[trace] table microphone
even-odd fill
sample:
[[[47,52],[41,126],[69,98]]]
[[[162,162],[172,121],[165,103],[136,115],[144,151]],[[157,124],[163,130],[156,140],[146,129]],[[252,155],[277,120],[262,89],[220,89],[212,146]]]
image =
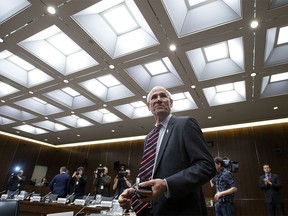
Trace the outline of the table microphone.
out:
[[[4,190],[0,192],[0,194],[5,193],[7,191],[5,190]]]
[[[7,197],[8,199],[13,197],[19,190],[18,188],[17,190],[12,193]]]
[[[88,205],[90,203],[86,203],[90,195],[90,194],[89,192],[85,199],[84,205]]]
[[[52,193],[50,192],[48,193],[40,199],[42,200],[40,201],[45,201],[45,199]]]
[[[32,192],[26,195],[24,199],[27,200],[29,200],[31,196],[33,196],[35,192],[35,191]]]
[[[74,192],[66,198],[66,204],[67,204],[71,201],[69,199],[75,194]]]

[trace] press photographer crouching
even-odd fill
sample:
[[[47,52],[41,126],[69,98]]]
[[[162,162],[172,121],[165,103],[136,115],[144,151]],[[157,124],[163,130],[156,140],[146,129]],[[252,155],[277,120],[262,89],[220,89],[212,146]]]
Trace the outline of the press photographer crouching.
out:
[[[121,166],[119,171],[115,178],[114,179],[113,190],[115,190],[115,192],[114,197],[117,198],[126,188],[130,188],[133,184],[133,181],[130,179],[131,171],[130,169],[125,169],[125,167],[123,166]]]
[[[93,174],[94,174],[94,181],[93,179],[94,191],[95,195],[100,194],[103,196],[108,197],[110,196],[110,192],[111,176],[108,175],[108,169],[106,166],[102,166],[102,164],[100,164],[95,170]]]

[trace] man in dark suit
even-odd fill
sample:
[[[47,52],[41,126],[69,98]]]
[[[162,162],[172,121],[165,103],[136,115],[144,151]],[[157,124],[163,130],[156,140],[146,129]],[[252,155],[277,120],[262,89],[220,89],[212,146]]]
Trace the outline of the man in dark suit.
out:
[[[276,209],[278,209],[278,211],[279,215],[284,216],[284,201],[281,194],[280,190],[282,186],[279,178],[277,174],[271,173],[271,169],[269,165],[270,164],[264,164],[263,167],[264,175],[260,176],[259,180],[259,184],[261,189],[264,190],[265,196],[265,202],[267,207],[268,215],[271,216],[275,216],[276,214]]]
[[[151,179],[139,184],[138,187],[127,189],[121,194],[118,200],[120,204],[123,208],[128,209],[132,206],[136,212],[134,205],[135,193],[142,197],[140,201],[144,203],[148,201],[149,205],[141,209],[137,215],[153,215],[157,216],[164,215],[197,215],[202,216],[207,215],[207,211],[201,186],[213,178],[216,172],[213,159],[208,150],[200,128],[196,120],[190,117],[175,117],[171,115],[171,110],[173,103],[170,92],[161,86],[157,86],[152,89],[147,97],[147,104],[148,108],[153,114],[156,121],[156,125],[161,124],[158,141],[157,140],[156,156]],[[151,187],[151,192],[141,192],[141,187]],[[149,133],[144,142],[145,149]]]
[[[66,172],[68,172],[67,171],[66,167],[61,167],[60,169],[60,173],[55,176],[50,183],[49,186],[52,192],[52,194],[57,194],[59,198],[60,197],[65,198],[68,193],[69,193],[70,177]]]

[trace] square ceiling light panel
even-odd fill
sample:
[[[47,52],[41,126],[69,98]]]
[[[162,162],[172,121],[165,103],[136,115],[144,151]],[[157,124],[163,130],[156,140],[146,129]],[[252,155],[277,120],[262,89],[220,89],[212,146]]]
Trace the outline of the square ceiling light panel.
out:
[[[264,65],[267,66],[279,65],[288,63],[288,26],[285,26],[281,27],[276,27],[268,29],[267,28],[266,35],[265,48],[264,61]]]
[[[198,108],[195,102],[189,92],[182,92],[180,93],[172,94],[173,103],[172,112],[176,112],[188,110],[196,109]]]
[[[238,81],[240,82],[229,83],[211,87],[205,88],[203,90],[204,93],[207,101],[210,106],[214,106],[239,102],[245,101],[246,100],[245,81]]]
[[[48,131],[44,130],[43,129],[28,125],[23,125],[19,126],[13,127],[14,129],[24,131],[24,132],[36,135],[48,133]]]
[[[5,83],[0,81],[0,90],[1,88],[0,94],[0,98],[1,98],[8,95],[18,92],[19,90]]]
[[[286,5],[288,5],[288,0],[269,0],[269,9],[272,9]]]
[[[13,119],[16,119],[20,121],[24,121],[36,118],[38,116],[33,115],[33,114],[20,110],[14,108],[6,105],[0,107],[0,112],[3,117],[3,115],[9,117]]]
[[[241,6],[241,0],[231,0],[227,1],[217,0],[203,0],[199,1],[189,0],[161,0],[173,25],[178,37],[182,37],[201,31],[221,25],[222,25],[242,19]]]
[[[135,95],[131,91],[119,81],[112,75],[109,74],[95,78],[79,83],[79,85],[99,98],[104,101],[107,102],[116,100],[130,97]]]
[[[0,14],[0,24],[4,23],[7,20],[15,15],[19,13],[31,5],[29,1],[25,0],[10,0],[8,1],[0,1],[0,9],[1,7]]]
[[[115,122],[123,121],[123,120],[114,114],[112,113],[108,110],[104,108],[101,109],[89,112],[81,113],[85,116],[101,124],[103,124]]]
[[[13,123],[16,121],[11,120],[11,119],[0,116],[0,125],[4,125]]]
[[[85,51],[56,26],[53,25],[42,31],[22,41],[17,45],[19,45],[52,67],[59,72],[64,75],[68,75],[94,66],[99,63],[95,60]]]
[[[159,43],[151,29],[133,0],[103,0],[73,15],[72,18],[102,47],[113,59],[153,46],[158,45]]]
[[[60,131],[71,129],[61,124],[57,123],[47,120],[39,122],[35,123],[32,124],[41,128],[43,128],[47,130],[55,132]]]
[[[243,37],[232,39],[211,45],[205,47],[199,48],[185,52],[198,80],[201,81],[208,80],[216,78],[223,77],[235,74],[244,73],[244,54]]]
[[[24,108],[29,109],[44,116],[47,116],[58,113],[62,112],[64,111],[55,106],[50,104],[45,101],[41,99],[36,97],[31,97],[33,98],[28,98],[20,101],[14,102],[16,104]]]
[[[43,95],[60,104],[68,108],[72,109],[76,109],[90,106],[95,105],[95,103],[85,97],[78,92],[73,89],[69,87],[67,87],[60,89],[56,90],[43,94]]]
[[[53,78],[42,71],[38,69],[26,61],[10,52],[6,50],[0,52],[0,74],[13,81],[19,83],[19,84],[28,88],[36,86],[47,82],[53,80]]]
[[[166,88],[170,88],[179,86],[184,85],[184,84],[168,57],[167,57],[151,62],[143,63],[145,64],[138,65],[128,68],[124,69],[131,77],[133,79],[147,92],[148,92],[154,87],[160,85]]]
[[[137,101],[126,104],[125,104],[113,107],[131,119],[136,119],[145,117],[152,116],[152,114],[148,109],[146,104],[142,101]]]
[[[284,72],[286,73],[281,73],[272,75],[270,76],[266,76],[262,78],[261,89],[261,98],[276,96],[287,94],[288,94],[288,72]]]
[[[75,115],[70,115],[72,116],[67,116],[55,119],[56,120],[61,122],[72,127],[76,128],[80,128],[84,127],[93,126],[93,124],[86,120]]]

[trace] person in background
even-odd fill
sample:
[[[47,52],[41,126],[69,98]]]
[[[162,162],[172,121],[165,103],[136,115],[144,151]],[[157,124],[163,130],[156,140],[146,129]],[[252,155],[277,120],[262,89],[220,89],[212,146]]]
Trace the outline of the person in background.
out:
[[[76,171],[73,174],[71,179],[72,193],[76,194],[75,195],[75,199],[82,199],[84,195],[86,183],[87,182],[87,178],[88,177],[84,176],[84,167],[78,167]]]
[[[30,185],[31,185],[35,186],[36,184],[37,179],[35,178],[36,179],[31,179],[30,181]]]
[[[13,172],[9,178],[7,188],[7,192],[8,198],[13,198],[14,196],[19,194],[21,189],[22,185],[26,178],[23,174],[24,174],[24,171],[22,170],[20,170],[16,172]]]
[[[95,195],[97,194],[101,194],[101,195],[106,197],[110,197],[110,190],[111,180],[111,176],[108,175],[108,169],[105,165],[102,170],[102,167],[100,170],[99,168],[94,171],[94,181],[93,179],[94,191]]]
[[[47,177],[43,177],[40,182],[39,185],[40,186],[44,186],[44,187],[49,185],[49,183],[46,178]]]
[[[115,192],[114,197],[117,198],[125,189],[130,188],[133,184],[133,182],[131,178],[130,180],[131,170],[129,169],[123,170],[123,172],[121,172],[121,168],[119,172],[117,175],[114,179],[113,190],[115,190]]]
[[[260,188],[264,191],[265,197],[265,201],[267,209],[268,215],[271,216],[275,216],[276,214],[276,208],[278,211],[278,215],[283,216],[284,216],[284,201],[281,193],[280,190],[282,186],[278,175],[273,173],[271,173],[271,169],[269,165],[267,163],[263,165],[263,167],[264,175],[260,176],[259,180],[259,184]]]
[[[144,141],[144,149],[143,158],[150,158],[141,162],[138,177],[143,180],[137,187],[125,189],[118,199],[120,206],[127,210],[132,207],[134,211],[138,215],[153,215],[158,216],[162,215],[181,216],[194,215],[203,216],[207,215],[207,211],[204,196],[202,190],[202,186],[212,178],[216,172],[212,157],[208,150],[207,145],[197,121],[191,117],[176,117],[171,114],[173,103],[170,92],[162,86],[155,86],[149,93],[147,97],[147,107],[152,113],[155,119],[155,129],[148,134]],[[149,163],[149,168],[144,167]]]
[[[223,159],[218,156],[214,158],[215,168],[216,166],[217,173],[213,179],[210,182],[211,187],[216,187],[216,193],[214,196],[215,202],[216,200],[215,206],[216,216],[233,216],[234,214],[234,194],[237,190],[236,185],[233,174],[229,170],[224,167],[225,165]]]
[[[59,196],[57,197],[65,198],[66,196],[69,192],[70,177],[66,172],[67,170],[65,166],[61,167],[60,168],[60,173],[54,176],[54,177],[50,183],[49,182],[49,186],[52,192],[52,194],[56,194]]]

